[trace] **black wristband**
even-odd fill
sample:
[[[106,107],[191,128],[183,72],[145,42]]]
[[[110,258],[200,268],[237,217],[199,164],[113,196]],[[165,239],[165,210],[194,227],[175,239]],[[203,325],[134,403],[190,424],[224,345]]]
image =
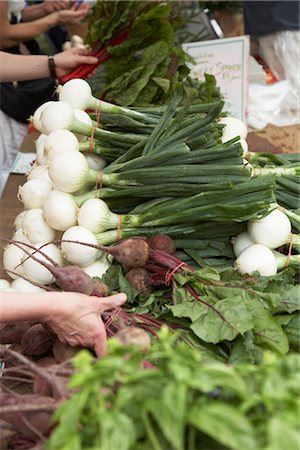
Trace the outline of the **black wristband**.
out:
[[[54,57],[50,56],[48,58],[48,65],[51,78],[57,79],[56,68],[55,64]]]

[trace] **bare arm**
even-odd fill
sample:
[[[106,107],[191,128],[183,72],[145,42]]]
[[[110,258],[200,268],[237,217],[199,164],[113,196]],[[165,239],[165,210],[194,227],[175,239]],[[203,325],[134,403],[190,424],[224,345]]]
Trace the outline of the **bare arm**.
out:
[[[107,349],[106,337],[106,331],[101,316],[104,311],[112,310],[122,305],[126,300],[126,294],[119,294],[104,298],[94,297],[90,297],[79,293],[67,292],[23,293],[7,292],[2,292],[0,302],[0,323],[23,321],[39,321],[48,324],[61,341],[70,345],[94,348],[97,356],[101,356],[105,354]]]
[[[48,64],[48,56],[40,55],[16,55],[0,51],[0,82],[13,81],[22,81],[42,78],[46,78],[50,76]],[[54,59],[58,78],[62,77],[78,66],[80,64],[97,64],[97,58],[89,56],[88,57],[89,51],[85,49],[73,48],[57,54],[54,57]]]
[[[25,42],[58,25],[73,23],[80,21],[84,18],[88,11],[88,5],[84,4],[81,5],[82,7],[76,11],[72,9],[65,9],[51,13],[46,16],[34,21],[15,24],[10,24],[8,17],[8,12],[7,1],[0,0],[0,27],[1,31],[0,36],[0,48],[3,49],[16,45],[22,42]]]
[[[40,18],[59,10],[63,9],[67,9],[71,6],[71,1],[67,0],[45,0],[41,3],[27,6],[23,9],[22,14],[22,21],[24,22],[33,21]]]

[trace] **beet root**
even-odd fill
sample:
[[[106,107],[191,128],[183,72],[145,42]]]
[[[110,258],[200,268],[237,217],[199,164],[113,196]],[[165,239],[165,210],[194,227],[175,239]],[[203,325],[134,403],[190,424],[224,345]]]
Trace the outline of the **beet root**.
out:
[[[25,322],[8,323],[1,327],[0,334],[0,343],[3,344],[19,344],[23,335],[32,324],[32,322],[27,322],[23,321]]]
[[[144,267],[147,263],[149,259],[149,246],[147,242],[143,239],[137,238],[128,238],[113,246],[105,249],[108,253],[112,255],[118,262],[125,266],[129,268],[138,267]]]
[[[108,295],[108,288],[106,284],[96,279],[92,279],[93,291],[92,289],[91,296],[104,297]]]
[[[23,335],[21,341],[21,347],[25,355],[34,356],[39,356],[44,354],[51,348],[53,339],[53,334],[48,330],[40,323],[37,323],[29,328]]]
[[[145,269],[138,267],[139,268],[134,268],[128,271],[126,275],[125,276],[126,280],[130,283],[131,286],[143,295],[147,295],[151,293],[152,289],[151,285],[150,284],[150,277],[149,273]]]
[[[58,364],[70,361],[76,354],[81,348],[79,347],[72,346],[66,343],[62,343],[59,339],[56,339],[53,345],[52,349],[55,361]]]
[[[152,236],[147,239],[148,244],[151,249],[156,250],[161,250],[169,254],[175,254],[176,249],[175,244],[172,238],[167,235],[160,234],[158,235]]]
[[[52,268],[53,274],[56,280],[56,284],[65,291],[69,291],[83,293],[87,295],[90,295],[93,289],[93,282],[91,277],[87,274],[79,267],[70,265],[65,267],[58,267]]]
[[[52,426],[51,418],[54,411],[58,405],[56,401],[49,397],[42,397],[31,394],[15,395],[0,393],[0,402],[1,406],[0,411],[0,418],[13,425],[15,428],[23,437],[37,441],[41,434],[46,435],[48,434]]]
[[[121,344],[125,346],[130,345],[137,345],[143,353],[147,353],[151,346],[151,340],[148,333],[144,330],[140,328],[133,326],[128,326],[119,330],[115,335],[115,336]]]
[[[52,387],[48,380],[44,377],[37,373],[34,376],[33,390],[33,394],[42,396],[51,397],[52,395]],[[40,367],[48,367],[56,364],[55,359],[52,357],[44,357],[37,361],[36,364]]]

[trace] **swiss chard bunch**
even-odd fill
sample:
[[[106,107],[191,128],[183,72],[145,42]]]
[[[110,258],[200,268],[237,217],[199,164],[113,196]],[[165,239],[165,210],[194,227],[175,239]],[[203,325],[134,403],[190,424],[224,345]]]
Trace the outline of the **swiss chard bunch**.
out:
[[[215,84],[214,76],[208,77],[203,81],[196,80],[192,82],[188,77],[190,70],[187,64],[192,62],[191,57],[176,42],[175,33],[183,24],[183,17],[179,2],[163,1],[117,1],[99,0],[95,5],[89,17],[89,31],[85,41],[90,45],[105,47],[105,56],[99,68],[90,80],[93,89],[99,97],[124,106],[146,106],[150,104],[165,104],[172,95],[178,81],[186,80],[188,88],[193,90],[194,101],[210,102],[220,99],[220,93]],[[118,36],[123,37],[119,41]]]
[[[293,353],[282,358],[266,352],[260,365],[245,364],[234,366],[214,361],[203,361],[200,354],[168,333],[167,329],[162,329],[157,340],[150,349],[147,358],[135,347],[121,347],[113,338],[109,343],[109,355],[96,361],[85,350],[78,354],[74,362],[76,370],[69,384],[76,392],[55,412],[54,419],[57,425],[46,447],[47,450],[61,449],[144,450],[196,450],[219,449],[246,450],[287,448],[294,450],[299,449],[299,390],[300,356]]]

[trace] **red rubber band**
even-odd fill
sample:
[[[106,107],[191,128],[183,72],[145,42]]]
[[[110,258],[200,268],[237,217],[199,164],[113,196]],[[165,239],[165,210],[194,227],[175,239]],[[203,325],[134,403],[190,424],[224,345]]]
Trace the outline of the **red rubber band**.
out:
[[[110,325],[111,325],[115,317],[119,316],[120,314],[120,308],[118,307],[111,311],[111,312],[109,316],[109,318],[105,323],[105,329],[108,329]]]
[[[121,226],[123,215],[119,214],[118,217],[118,224],[117,235],[117,239],[120,240],[121,238]]]
[[[100,109],[97,108],[96,111],[96,116],[97,126],[99,129],[100,121]]]
[[[291,257],[292,248],[293,240],[292,242],[292,237],[291,237],[289,245],[289,248],[287,258],[286,265],[285,263],[285,267],[286,269],[289,265]]]
[[[92,131],[90,139],[90,153],[92,153],[93,149],[93,143],[95,128],[96,127],[92,126]]]
[[[171,272],[169,271],[166,272],[165,279],[165,283],[168,287],[170,285],[172,278],[175,272],[177,272],[178,269],[186,263],[182,262],[176,266]]]

